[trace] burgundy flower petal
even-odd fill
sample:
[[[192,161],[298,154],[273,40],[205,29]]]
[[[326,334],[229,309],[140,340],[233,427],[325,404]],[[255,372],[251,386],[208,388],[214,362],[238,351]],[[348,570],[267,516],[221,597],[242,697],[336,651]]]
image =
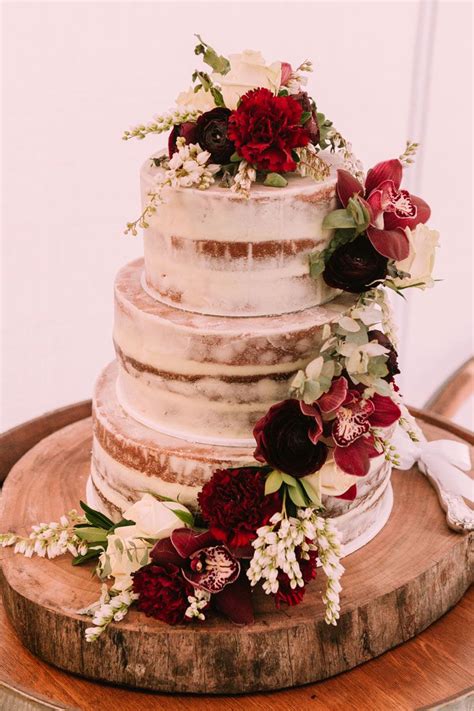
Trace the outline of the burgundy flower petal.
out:
[[[156,563],[162,565],[173,564],[178,566],[182,564],[182,558],[172,543],[171,539],[170,537],[157,541],[150,552],[151,559]]]
[[[251,586],[246,576],[243,572],[238,579],[233,583],[228,585],[220,592],[214,595],[212,599],[214,606],[234,623],[238,625],[250,624],[254,622],[254,618],[251,595]]]
[[[240,573],[240,564],[230,552],[226,546],[220,545],[209,547],[195,552],[191,557],[189,567],[182,569],[183,576],[195,587],[205,590],[213,594],[222,591],[226,585],[235,582]]]
[[[317,402],[321,411],[326,414],[337,410],[342,404],[346,398],[348,389],[348,383],[345,377],[340,377],[332,381],[330,390],[319,398]]]
[[[384,215],[384,225],[386,230],[391,230],[397,228],[402,228],[409,227],[410,229],[421,223],[423,224],[427,222],[431,214],[431,210],[428,204],[423,199],[413,195],[410,195],[411,202],[416,207],[416,215],[413,217],[400,217],[394,212],[389,212]]]
[[[335,498],[352,501],[354,500],[357,494],[357,485],[353,484],[347,491],[342,494],[335,496]]]
[[[351,445],[344,447],[336,446],[334,450],[334,459],[337,465],[346,473],[356,476],[364,476],[368,473],[370,465],[370,458],[379,455],[373,444],[373,439],[370,437],[358,437]]]
[[[374,427],[388,427],[395,423],[401,416],[401,411],[397,404],[389,397],[380,395],[376,393],[371,398],[375,408],[373,413],[369,417],[370,424]]]
[[[302,401],[300,401],[301,410],[304,414],[313,418],[313,423],[309,426],[308,431],[308,436],[310,440],[313,444],[317,444],[322,434],[323,430],[323,425],[321,415],[318,409],[311,405],[308,405]]]
[[[347,206],[349,199],[355,195],[364,195],[364,189],[360,182],[350,173],[346,170],[338,169],[337,174],[337,186],[336,186],[338,197],[343,207]]]
[[[176,550],[182,558],[187,558],[197,551],[207,547],[215,543],[214,537],[209,530],[202,533],[198,533],[188,528],[180,528],[174,530],[171,535],[171,541]]]
[[[378,253],[387,258],[401,261],[408,257],[409,253],[409,241],[407,236],[402,229],[382,230],[371,226],[367,227],[367,235],[371,243]],[[394,213],[385,213],[385,218],[390,214]]]
[[[365,184],[366,194],[367,195],[379,186],[383,182],[387,180],[393,181],[396,190],[398,190],[401,183],[403,172],[403,167],[401,163],[398,159],[392,159],[390,160],[381,162],[368,171]]]

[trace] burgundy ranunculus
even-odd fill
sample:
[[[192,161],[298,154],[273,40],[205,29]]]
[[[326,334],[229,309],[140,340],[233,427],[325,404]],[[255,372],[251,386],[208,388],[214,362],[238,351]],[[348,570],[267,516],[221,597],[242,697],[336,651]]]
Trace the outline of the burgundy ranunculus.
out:
[[[168,140],[168,152],[170,159],[177,149],[176,142],[178,137],[183,137],[187,144],[194,143],[196,142],[196,130],[197,124],[194,122],[186,122],[174,126],[169,135]]]
[[[293,95],[294,99],[299,102],[304,113],[310,112],[311,116],[304,122],[303,126],[308,133],[312,144],[317,145],[320,138],[320,131],[315,106],[307,92],[303,91]]]
[[[231,113],[229,109],[222,107],[218,107],[201,115],[198,119],[196,125],[196,137],[197,141],[203,150],[210,151],[212,162],[220,164],[226,164],[235,151],[234,143],[227,136],[228,120]]]
[[[326,460],[327,454],[327,447],[320,439],[322,432],[322,421],[319,411],[313,408],[306,406],[295,399],[288,399],[271,407],[265,416],[256,423],[253,432],[257,445],[254,456],[258,461],[267,463],[274,468],[296,477],[303,477],[320,469]]]
[[[234,142],[237,154],[259,169],[278,173],[295,171],[296,163],[292,155],[292,149],[305,146],[310,142],[310,135],[300,124],[302,109],[300,104],[292,96],[274,96],[269,89],[259,88],[248,92],[242,97],[237,109],[233,111],[229,119],[228,137]]]
[[[305,585],[300,587],[292,588],[287,574],[280,571],[278,575],[279,588],[275,596],[275,604],[278,609],[282,603],[292,606],[299,604],[305,596],[306,584],[316,577],[316,569],[317,551],[309,551],[309,559],[302,559],[298,549],[296,553],[297,558]]]
[[[389,338],[381,331],[377,329],[372,329],[368,334],[369,341],[375,340],[389,351],[386,363],[389,372],[385,379],[390,382],[393,380],[394,376],[400,373],[398,362],[398,356],[397,352]]]
[[[256,530],[261,526],[266,525],[273,514],[281,510],[281,501],[277,492],[268,496],[264,494],[266,475],[261,469],[251,468],[217,470],[213,475],[210,481],[205,484],[198,496],[199,503],[204,520],[209,525],[210,533],[219,541],[225,542],[230,548],[243,548],[256,538]]]
[[[383,281],[387,274],[388,259],[380,254],[372,245],[367,236],[363,235],[335,250],[326,264],[323,274],[324,280],[329,286],[352,293],[361,293]]]
[[[179,567],[173,564],[160,565],[152,563],[143,567],[133,574],[133,591],[139,595],[137,602],[138,609],[147,615],[172,625],[181,624],[188,620],[184,615],[189,605],[188,596],[193,594],[193,587],[183,576]]]

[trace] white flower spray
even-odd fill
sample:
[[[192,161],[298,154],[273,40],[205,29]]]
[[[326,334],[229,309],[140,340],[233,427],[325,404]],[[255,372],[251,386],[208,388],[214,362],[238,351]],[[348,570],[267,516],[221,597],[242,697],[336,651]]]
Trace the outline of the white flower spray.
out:
[[[22,554],[27,557],[35,555],[52,559],[68,552],[75,557],[79,555],[85,555],[88,550],[88,544],[77,536],[74,530],[75,525],[86,522],[86,518],[78,514],[76,510],[71,510],[68,514],[61,516],[59,522],[42,523],[32,526],[30,534],[24,537],[11,532],[0,534],[0,547],[14,546],[14,552]]]
[[[277,513],[272,516],[269,524],[257,529],[257,538],[252,544],[255,550],[247,575],[252,586],[263,580],[262,586],[266,594],[277,594],[279,587],[278,575],[280,571],[287,575],[291,589],[305,585],[296,553],[297,548],[300,552],[300,557],[304,560],[308,560],[310,551],[317,551],[320,564],[327,578],[327,586],[323,598],[326,608],[325,622],[336,625],[340,610],[339,595],[341,589],[340,578],[345,570],[340,562],[341,552],[339,534],[332,521],[319,516],[313,508],[298,508],[296,517],[288,517],[283,513]]]
[[[120,592],[110,589],[110,591],[105,584],[102,587],[102,591],[100,599],[88,607],[78,611],[78,614],[92,616],[92,622],[94,626],[86,628],[85,633],[86,642],[91,642],[96,641],[112,621],[118,622],[124,619],[134,601],[138,599],[138,595],[132,592],[131,588]]]
[[[165,187],[177,188],[182,187],[195,187],[200,190],[208,189],[215,181],[214,176],[221,168],[221,165],[209,163],[210,153],[202,149],[199,144],[186,144],[184,137],[178,137],[176,143],[177,150],[170,159],[163,162],[162,167],[154,178],[154,186],[148,193],[148,202],[139,218],[133,222],[127,223],[125,234],[130,233],[135,236],[137,235],[137,227],[145,228],[149,227],[148,219],[155,213],[157,204],[162,200],[161,193]]]
[[[211,596],[209,592],[194,587],[194,594],[187,597],[190,604],[185,612],[185,616],[191,619],[194,618],[204,621],[205,617],[203,611],[207,606],[210,600]]]
[[[179,125],[186,122],[195,122],[202,112],[202,111],[193,108],[183,109],[173,109],[164,114],[156,115],[153,120],[145,124],[140,124],[133,126],[128,130],[124,131],[122,138],[124,140],[128,140],[135,138],[142,140],[150,133],[160,133],[170,131],[175,125]]]
[[[256,171],[246,160],[242,160],[239,165],[237,172],[234,177],[233,182],[230,188],[232,192],[239,194],[243,197],[248,198],[250,194],[251,185],[256,181]]]

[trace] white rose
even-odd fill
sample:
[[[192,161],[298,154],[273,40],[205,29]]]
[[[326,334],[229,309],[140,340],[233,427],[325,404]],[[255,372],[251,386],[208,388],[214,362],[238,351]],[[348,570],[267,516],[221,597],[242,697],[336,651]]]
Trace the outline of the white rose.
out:
[[[201,89],[195,92],[192,86],[186,91],[184,91],[179,94],[176,100],[176,104],[179,109],[189,111],[193,109],[204,113],[217,107],[210,91],[205,91]]]
[[[149,494],[145,494],[142,498],[125,511],[123,515],[125,519],[131,520],[135,522],[135,526],[128,526],[116,529],[122,535],[129,537],[140,537],[158,539],[166,538],[170,536],[173,530],[185,526],[183,522],[173,511],[179,511],[190,513],[186,507],[176,502],[170,501],[161,501]]]
[[[339,468],[333,459],[330,459],[316,472],[303,478],[310,483],[316,491],[320,491],[321,494],[333,496],[337,496],[344,493],[355,483],[360,479],[360,477],[349,475]]]
[[[231,70],[225,75],[213,73],[212,77],[215,82],[221,86],[221,90],[226,107],[232,110],[236,108],[240,97],[249,91],[256,88],[267,88],[276,95],[280,87],[282,70],[281,62],[275,62],[267,66],[261,52],[247,50],[242,53],[229,56]]]
[[[132,582],[131,574],[149,562],[149,550],[151,546],[139,538],[127,537],[125,529],[130,529],[135,527],[118,527],[115,534],[110,534],[107,538],[107,550],[101,554],[99,560],[99,565],[102,571],[108,562],[107,576],[115,579],[112,587],[116,590],[125,590],[131,586]]]
[[[412,286],[416,286],[422,289],[433,286],[433,280],[432,275],[435,259],[435,251],[438,245],[439,239],[439,232],[428,228],[425,224],[418,224],[415,229],[405,228],[405,232],[408,238],[410,246],[410,251],[408,257],[401,261],[396,263],[397,269],[410,274],[410,277],[403,279],[398,278],[394,279],[395,285],[401,287]]]

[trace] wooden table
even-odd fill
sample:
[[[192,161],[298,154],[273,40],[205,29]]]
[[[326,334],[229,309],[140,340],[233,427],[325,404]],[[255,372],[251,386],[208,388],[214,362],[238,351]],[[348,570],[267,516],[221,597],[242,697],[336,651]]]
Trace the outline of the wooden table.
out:
[[[2,711],[50,708],[110,711],[118,709],[131,710],[159,709],[165,711],[180,709],[232,711],[272,709],[286,711],[310,709],[335,711],[348,709],[375,710],[396,710],[428,708],[452,697],[464,697],[466,705],[473,679],[474,643],[472,633],[474,626],[474,594],[471,589],[456,607],[416,638],[389,652],[348,672],[319,683],[284,691],[232,697],[192,696],[155,694],[107,686],[77,678],[53,668],[37,659],[20,644],[4,612],[0,606],[0,707]],[[65,425],[87,416],[90,412],[90,402],[84,402],[49,414],[25,424],[0,436],[1,454],[0,482],[17,459],[43,437]],[[472,441],[473,436],[441,418],[433,417],[433,423]]]

